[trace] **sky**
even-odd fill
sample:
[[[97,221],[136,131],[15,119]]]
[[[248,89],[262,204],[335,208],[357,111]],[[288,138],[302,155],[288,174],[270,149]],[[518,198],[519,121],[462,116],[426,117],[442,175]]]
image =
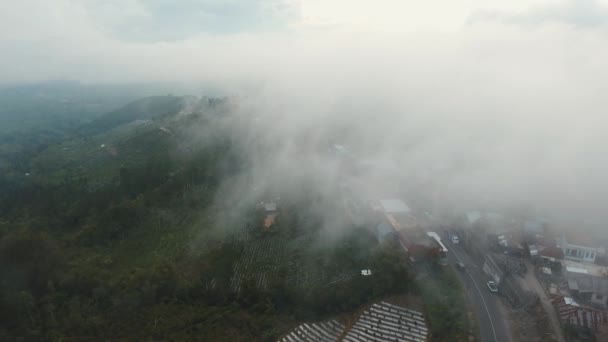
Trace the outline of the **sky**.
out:
[[[478,202],[489,197],[548,204],[560,213],[602,213],[607,190],[608,161],[605,154],[606,100],[605,91],[608,87],[608,0],[459,0],[445,1],[375,0],[198,0],[173,1],[165,0],[24,0],[6,1],[0,14],[0,83],[17,83],[64,79],[92,83],[141,82],[179,82],[208,84],[224,89],[228,95],[254,91],[257,99],[250,106],[271,114],[286,132],[344,122],[373,123],[357,137],[409,169],[407,174],[421,174],[423,178],[443,177],[437,188],[455,201],[463,193],[478,195]]]
[[[553,0],[419,1],[382,0],[373,2],[360,0],[189,0],[183,1],[153,0],[51,0],[6,1],[0,14],[0,70],[3,82],[32,82],[48,79],[75,79],[87,82],[125,82],[141,80],[201,81],[220,82],[264,81],[278,75],[303,77],[297,71],[308,72],[312,69],[324,74],[328,68],[337,73],[351,73],[362,67],[367,69],[380,63],[387,67],[402,68],[410,59],[425,59],[430,69],[436,64],[445,65],[463,63],[462,70],[477,65],[510,74],[513,68],[543,66],[544,72],[565,72],[577,67],[594,75],[607,51],[599,44],[605,37],[608,19],[607,0],[557,1]]]

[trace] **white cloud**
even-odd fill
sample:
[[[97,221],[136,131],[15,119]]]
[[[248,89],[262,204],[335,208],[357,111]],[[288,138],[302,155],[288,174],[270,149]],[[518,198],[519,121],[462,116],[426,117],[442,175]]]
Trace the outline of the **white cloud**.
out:
[[[565,25],[578,28],[595,28],[608,25],[608,7],[605,3],[595,0],[570,0],[568,1],[559,1],[554,3],[532,6],[524,11],[509,11],[493,9],[486,9],[474,11],[469,18],[468,22],[473,24],[478,22],[497,21],[509,25],[518,25],[530,27],[537,27],[546,24],[556,24]]]
[[[547,6],[547,2],[509,1],[412,2],[396,1],[303,1],[282,30],[244,30],[228,33],[182,30],[179,39],[158,41],[125,39],[113,28],[125,26],[133,18],[142,23],[153,13],[139,1],[104,6],[102,19],[92,9],[100,3],[59,0],[10,2],[0,13],[0,71],[3,81],[31,81],[67,78],[88,81],[182,81],[224,85],[227,92],[235,92],[239,85],[255,83],[262,97],[257,104],[297,129],[302,125],[313,127],[321,122],[354,118],[378,124],[378,135],[364,136],[360,140],[388,146],[395,144],[413,146],[407,154],[419,165],[456,162],[462,156],[475,166],[454,171],[447,188],[479,193],[489,188],[507,198],[535,199],[540,196],[565,203],[571,198],[599,197],[608,190],[603,177],[608,166],[602,148],[608,144],[603,131],[606,124],[604,91],[608,85],[608,51],[605,28],[591,25],[579,30],[563,20],[543,20],[532,28],[499,20],[486,20],[466,25],[469,15],[480,9],[527,15]],[[144,35],[154,35],[154,29],[145,32],[147,25],[140,24]],[[560,11],[571,7],[559,5]]]

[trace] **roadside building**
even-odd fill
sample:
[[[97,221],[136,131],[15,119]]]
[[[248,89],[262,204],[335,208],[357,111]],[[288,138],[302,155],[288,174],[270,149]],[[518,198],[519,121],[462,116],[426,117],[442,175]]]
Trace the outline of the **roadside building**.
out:
[[[599,310],[592,307],[580,304],[573,298],[569,297],[557,296],[552,299],[552,302],[557,312],[559,317],[563,324],[570,326],[576,329],[590,332],[601,338],[605,338],[606,336],[602,336],[603,332],[607,331],[608,325],[608,311],[604,310]],[[598,339],[598,341],[603,341],[603,339]]]
[[[521,235],[520,235],[515,232],[508,232],[497,235],[496,240],[497,244],[501,250],[507,254],[515,256],[523,256],[525,253],[525,249],[522,243]]]
[[[261,204],[264,214],[264,219],[262,225],[262,229],[265,231],[269,231],[275,225],[278,214],[278,209],[277,211],[278,206],[276,202],[262,202]]]
[[[603,266],[581,263],[567,260],[563,260],[563,267],[570,292],[576,298],[602,308],[607,309],[608,287],[608,268]]]
[[[418,224],[416,218],[412,215],[412,211],[406,203],[399,199],[383,199],[379,201],[379,208],[388,223],[392,226],[395,231],[410,230],[417,228]]]
[[[562,234],[562,236],[558,239],[558,243],[563,252],[565,259],[573,261],[590,263],[594,263],[598,257],[605,254],[605,249],[601,246],[599,246],[597,242],[582,233],[574,234],[568,231]]]
[[[524,221],[522,230],[526,239],[531,242],[535,242],[539,239],[542,239],[545,235],[546,220],[538,219],[528,220]]]
[[[464,214],[464,226],[468,228],[483,228],[487,230],[498,231],[505,230],[503,229],[507,226],[506,222],[505,217],[501,214],[493,212],[469,211]]]
[[[412,262],[436,260],[442,263],[446,263],[446,257],[447,249],[440,239],[439,235],[433,232],[426,232],[421,226],[409,207],[403,200],[394,198],[380,199],[373,207],[376,212],[380,213],[380,223],[376,227],[376,235],[379,241],[384,241],[389,238],[396,238]]]
[[[528,248],[528,253],[529,257],[533,260],[537,260],[540,256],[539,247],[536,245],[529,245]]]
[[[434,240],[436,244],[437,244],[439,248],[438,249],[437,256],[440,264],[447,265],[447,256],[448,250],[444,243],[442,241],[439,235],[435,232],[427,232],[427,236]]]
[[[411,209],[403,201],[399,199],[392,198],[390,199],[383,199],[379,201],[382,208],[385,213],[394,214],[407,214],[411,213]]]
[[[263,225],[265,230],[269,230],[275,223],[276,218],[278,214],[276,213],[270,213],[272,214],[267,214],[264,220],[264,225]]]
[[[417,227],[417,221],[408,205],[400,199],[390,198],[392,199],[383,199],[372,203],[372,210],[379,214],[379,220],[387,224],[396,232],[412,229]]]
[[[376,229],[375,234],[377,239],[379,243],[382,243],[387,240],[392,238],[393,237],[395,232],[391,226],[385,222],[382,222],[376,226]]]
[[[421,261],[430,261],[435,260],[444,263],[447,250],[444,245],[434,238],[421,230],[418,229],[413,231],[401,231],[397,232],[400,243],[412,261],[416,262]]]
[[[482,269],[485,273],[491,277],[498,286],[504,277],[504,272],[493,257],[488,254],[485,259]]]
[[[477,211],[470,211],[465,213],[465,226],[469,227],[469,228],[474,226],[481,218],[482,216],[481,212]]]
[[[277,210],[277,203],[273,202],[263,202],[264,210],[268,213],[276,212]]]
[[[564,258],[564,254],[561,248],[560,248],[555,245],[551,246],[539,246],[539,251],[541,259],[542,258],[549,259],[550,261],[563,260]]]

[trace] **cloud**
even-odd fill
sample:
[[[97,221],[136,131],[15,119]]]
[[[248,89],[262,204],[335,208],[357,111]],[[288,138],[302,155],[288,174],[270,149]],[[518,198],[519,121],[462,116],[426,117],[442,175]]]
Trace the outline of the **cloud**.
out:
[[[519,13],[499,10],[478,10],[471,14],[467,23],[471,24],[495,21],[510,25],[518,25],[528,27],[536,27],[546,24],[559,24],[566,25],[578,28],[592,28],[605,27],[608,23],[608,8],[597,0],[572,0],[532,7]]]
[[[203,33],[216,33],[220,34],[244,32],[270,31],[284,29],[287,23],[297,17],[298,11],[296,4],[287,0],[238,0],[215,1],[210,0],[194,1],[178,1],[158,0],[132,1],[96,1],[86,4],[87,12],[94,21],[118,39],[150,42],[182,40]]]
[[[607,126],[605,90],[608,86],[608,49],[602,16],[604,4],[592,2],[547,7],[542,1],[526,12],[527,1],[460,2],[439,7],[438,2],[422,6],[404,2],[369,3],[340,1],[295,3],[284,8],[281,2],[231,2],[218,7],[208,2],[187,3],[181,9],[167,3],[128,1],[114,7],[109,2],[29,1],[10,2],[0,14],[0,73],[4,81],[25,82],[66,78],[94,82],[166,81],[213,85],[230,94],[247,94],[252,112],[265,117],[286,141],[307,132],[327,132],[329,127],[341,127],[345,139],[357,144],[367,157],[389,160],[403,170],[403,181],[434,182],[446,201],[467,203],[524,202],[562,209],[563,213],[588,210],[599,214],[608,185],[604,180],[608,162],[602,150],[608,143],[602,128]],[[468,15],[481,8],[494,8],[499,14],[465,24]],[[279,22],[276,28],[266,30],[264,20]],[[512,13],[521,13],[518,19],[509,19]],[[449,10],[461,6],[454,14]]]

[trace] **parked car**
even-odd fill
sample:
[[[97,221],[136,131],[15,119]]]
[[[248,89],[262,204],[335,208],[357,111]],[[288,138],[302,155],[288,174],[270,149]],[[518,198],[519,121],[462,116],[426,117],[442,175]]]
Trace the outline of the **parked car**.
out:
[[[487,285],[490,291],[494,293],[498,292],[498,288],[495,282],[491,280],[487,282]]]
[[[461,262],[457,262],[456,265],[459,268],[457,269],[464,270],[465,268],[465,264]]]

